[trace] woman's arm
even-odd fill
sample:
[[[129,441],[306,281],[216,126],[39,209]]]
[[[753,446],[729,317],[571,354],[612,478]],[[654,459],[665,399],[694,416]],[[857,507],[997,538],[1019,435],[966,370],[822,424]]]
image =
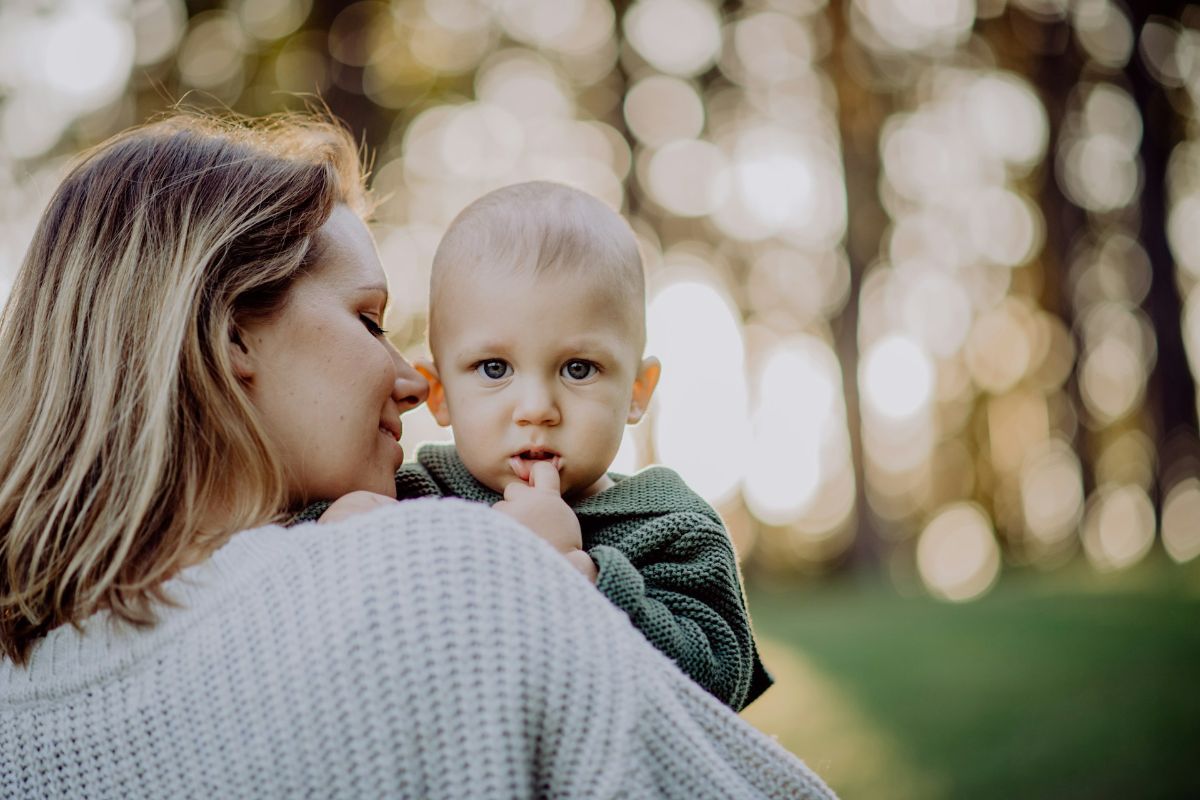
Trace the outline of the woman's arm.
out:
[[[451,501],[415,501],[369,512],[338,524],[308,529],[354,550],[360,599],[341,617],[377,650],[375,672],[383,696],[367,704],[372,728],[394,738],[393,745],[420,758],[419,772],[432,780],[420,793],[427,796],[479,795],[479,787],[495,787],[497,796],[653,796],[670,798],[779,796],[822,799],[833,795],[801,762],[744,722],[693,683],[631,626],[630,622],[551,549],[526,530],[488,508]],[[354,611],[364,602],[372,613]]]

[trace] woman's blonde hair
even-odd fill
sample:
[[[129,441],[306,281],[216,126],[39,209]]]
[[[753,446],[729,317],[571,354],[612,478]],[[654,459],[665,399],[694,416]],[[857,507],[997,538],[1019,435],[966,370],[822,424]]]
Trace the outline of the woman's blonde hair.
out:
[[[293,281],[310,265],[315,235],[339,202],[365,213],[366,195],[355,144],[344,128],[322,116],[280,117],[255,122],[181,114],[118,135],[83,156],[50,199],[0,319],[0,652],[22,664],[39,636],[64,623],[77,624],[100,607],[133,624],[153,624],[152,601],[168,602],[161,583],[197,552],[216,547],[233,532],[278,518],[286,501],[283,470],[235,373],[228,348],[240,345],[238,322],[280,311]]]

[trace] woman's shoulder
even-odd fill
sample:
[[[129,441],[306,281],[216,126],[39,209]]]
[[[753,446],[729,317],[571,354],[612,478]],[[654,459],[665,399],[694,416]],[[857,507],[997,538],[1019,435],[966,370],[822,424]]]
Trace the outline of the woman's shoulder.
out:
[[[304,606],[307,598],[319,598],[322,619],[359,634],[385,638],[405,635],[405,627],[427,624],[429,620],[464,618],[495,621],[530,601],[530,587],[555,585],[578,577],[548,545],[516,522],[482,504],[448,498],[422,498],[386,506],[331,524],[304,524],[288,528],[246,532],[238,536],[248,540],[242,550],[257,551],[255,559],[273,564],[248,591],[287,594],[282,603]],[[462,632],[449,624],[451,637]]]
[[[468,531],[486,524],[490,513],[486,507],[453,499],[419,498],[380,506],[333,523],[303,522],[287,528],[278,545],[303,552],[342,549],[349,552],[412,546],[412,539],[420,540],[441,530]],[[238,533],[231,542],[242,537],[258,537],[260,532],[252,530]],[[398,534],[407,538],[402,542],[396,538]]]
[[[389,505],[330,524],[306,523],[287,528],[271,527],[240,532],[213,556],[212,567],[220,572],[226,563],[256,562],[269,569],[254,582],[260,584],[279,583],[282,591],[316,593],[331,602],[359,603],[375,591],[394,604],[397,591],[409,596],[416,588],[432,590],[426,577],[437,574],[440,593],[451,593],[454,584],[477,581],[497,561],[521,560],[520,551],[541,549],[531,534],[504,516],[483,505],[455,499],[422,498]],[[493,546],[497,536],[508,545],[502,552]]]
[[[83,621],[78,628],[66,624],[52,631],[34,647],[29,667],[20,669],[0,661],[0,703],[26,697],[68,694],[111,680],[150,661],[198,649],[237,658],[239,664],[260,651],[253,642],[271,642],[263,658],[273,649],[312,652],[315,660],[337,661],[352,648],[393,647],[389,642],[418,620],[411,612],[421,597],[435,597],[438,604],[456,604],[462,588],[487,580],[486,559],[517,558],[531,535],[489,508],[460,500],[411,500],[329,525],[310,523],[287,528],[272,525],[237,532],[206,560],[184,570],[162,585],[168,604],[155,604],[155,625],[138,627],[113,623],[104,610]],[[508,553],[479,554],[478,544],[499,535],[510,545]]]
[[[295,557],[311,561],[330,571],[348,570],[396,574],[435,569],[443,562],[451,562],[456,570],[470,572],[478,559],[471,557],[482,549],[490,559],[524,558],[520,553],[547,549],[532,534],[510,519],[485,505],[452,498],[420,498],[381,507],[332,524],[307,523],[290,528],[280,537],[279,546],[292,550]],[[494,552],[497,536],[505,543],[504,552]]]

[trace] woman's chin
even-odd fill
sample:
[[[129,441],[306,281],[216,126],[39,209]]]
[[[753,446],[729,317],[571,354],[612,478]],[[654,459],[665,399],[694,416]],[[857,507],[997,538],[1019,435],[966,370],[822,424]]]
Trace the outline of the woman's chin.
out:
[[[385,476],[372,480],[366,490],[381,495],[393,498],[393,500],[396,496],[396,489],[394,471],[389,471]]]
[[[364,491],[392,498],[396,498],[395,471],[385,464],[381,464],[378,468],[373,470],[368,474],[361,474],[338,484],[339,488],[338,493],[328,499],[333,500],[355,491]]]

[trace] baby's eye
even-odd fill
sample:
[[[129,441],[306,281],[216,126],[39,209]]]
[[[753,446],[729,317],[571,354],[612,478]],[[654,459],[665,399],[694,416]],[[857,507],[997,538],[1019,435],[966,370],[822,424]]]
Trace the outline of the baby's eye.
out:
[[[570,380],[581,381],[593,377],[598,371],[598,366],[592,362],[580,359],[574,359],[564,364],[559,373]]]
[[[372,335],[378,337],[385,335],[387,331],[381,328],[376,322],[366,315],[360,314],[359,319]]]
[[[476,372],[490,380],[500,380],[512,374],[511,366],[506,361],[499,359],[489,359],[478,363],[475,367]]]

